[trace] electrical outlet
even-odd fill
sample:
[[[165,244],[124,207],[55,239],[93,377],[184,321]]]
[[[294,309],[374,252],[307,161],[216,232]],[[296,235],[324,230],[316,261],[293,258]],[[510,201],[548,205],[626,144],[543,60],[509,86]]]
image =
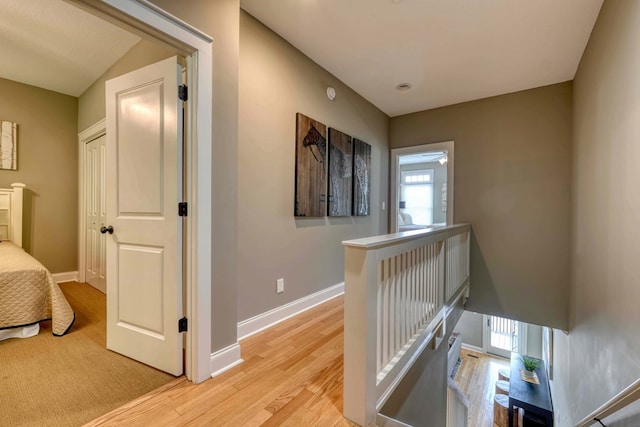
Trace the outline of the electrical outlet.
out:
[[[285,279],[281,278],[277,280],[276,291],[277,293],[281,293],[284,292],[284,280]]]

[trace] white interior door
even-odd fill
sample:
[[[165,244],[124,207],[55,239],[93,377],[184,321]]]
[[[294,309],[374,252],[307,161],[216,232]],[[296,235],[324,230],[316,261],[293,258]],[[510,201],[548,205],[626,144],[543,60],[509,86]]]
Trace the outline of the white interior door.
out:
[[[182,338],[178,331],[178,322],[183,313],[182,294],[182,225],[178,215],[178,204],[182,196],[182,104],[178,97],[180,69],[174,57],[110,80],[106,83],[107,173],[107,226],[103,231],[111,234],[107,238],[107,348],[174,375],[183,373]]]
[[[106,217],[105,164],[106,155],[105,150],[105,142],[106,138],[104,135],[87,143],[85,147],[85,201],[86,205],[85,262],[85,281],[106,294],[106,235],[100,233],[100,227],[105,225]]]

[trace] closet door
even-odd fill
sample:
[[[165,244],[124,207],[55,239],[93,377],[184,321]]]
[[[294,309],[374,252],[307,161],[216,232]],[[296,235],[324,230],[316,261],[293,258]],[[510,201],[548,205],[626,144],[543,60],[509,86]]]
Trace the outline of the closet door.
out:
[[[106,236],[100,233],[100,227],[104,225],[106,220],[105,164],[105,137],[104,135],[87,143],[85,147],[85,177],[86,223],[87,228],[86,233],[85,254],[86,258],[85,263],[85,281],[106,294]]]

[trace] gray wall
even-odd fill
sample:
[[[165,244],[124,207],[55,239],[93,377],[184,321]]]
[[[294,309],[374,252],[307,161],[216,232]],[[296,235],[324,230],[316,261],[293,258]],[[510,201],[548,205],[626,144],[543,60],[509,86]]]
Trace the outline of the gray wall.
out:
[[[465,310],[455,328],[455,332],[459,332],[461,334],[462,342],[465,344],[481,348],[483,347],[483,336],[484,332],[483,314],[472,312]]]
[[[538,358],[542,359],[542,327],[537,325],[527,324],[527,355]]]
[[[472,224],[473,234],[471,254],[471,294],[467,309],[564,329],[568,329],[569,280],[572,83],[568,82],[392,118],[390,128],[390,146],[394,148],[451,140],[455,140],[455,199],[454,222],[468,222]]]
[[[237,225],[238,114],[238,67],[239,45],[239,0],[192,0],[187,3],[173,0],[150,0],[155,4],[177,17],[208,34],[213,38],[213,110],[211,123],[213,134],[212,148],[213,166],[212,213],[212,263],[212,351],[218,350],[236,342],[237,326],[236,291]]]
[[[77,271],[77,228],[78,208],[77,189],[78,185],[77,142],[77,98],[5,79],[0,79],[0,120],[18,123],[18,171],[0,170],[0,188],[10,188],[10,183],[19,182],[26,184],[23,221],[23,244],[25,249],[53,273]]]
[[[245,12],[240,15],[240,64],[238,169],[238,319],[243,320],[344,281],[344,252],[341,244],[342,240],[378,234],[387,228],[387,214],[381,210],[381,202],[387,200],[388,184],[388,117],[333,76]],[[370,216],[364,217],[297,219],[293,217],[295,165],[295,120],[297,111],[372,145],[372,163]],[[275,294],[277,278],[285,278],[285,293]],[[337,95],[332,102],[326,96],[327,86],[335,87]]]
[[[560,332],[554,334],[556,374],[554,403],[560,401],[559,425],[569,425],[583,417],[640,377],[640,311],[638,307],[640,296],[637,268],[640,251],[640,192],[638,188],[640,181],[640,60],[640,2],[632,0],[617,0],[604,3],[574,80],[573,151],[572,278],[571,329],[568,336]]]

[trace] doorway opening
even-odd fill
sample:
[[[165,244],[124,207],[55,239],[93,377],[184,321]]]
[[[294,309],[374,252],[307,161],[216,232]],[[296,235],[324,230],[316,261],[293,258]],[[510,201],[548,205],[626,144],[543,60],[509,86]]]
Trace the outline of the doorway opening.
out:
[[[391,184],[390,233],[424,229],[434,226],[453,224],[453,166],[454,162],[453,141],[437,143],[391,150]]]
[[[212,38],[168,14],[151,3],[132,0],[105,0],[98,2],[90,0],[72,0],[72,3],[93,14],[135,33],[147,35],[173,49],[179,54],[186,57],[187,79],[191,85],[187,102],[189,114],[185,117],[186,141],[184,164],[186,171],[186,198],[189,202],[188,216],[184,227],[188,242],[185,252],[186,263],[184,273],[186,284],[186,314],[190,328],[185,336],[185,372],[188,379],[198,383],[211,377],[211,253],[212,249],[211,230],[212,173],[211,152],[212,130],[211,126],[212,106]]]
[[[527,324],[515,320],[489,315],[485,315],[486,332],[484,335],[486,342],[486,351],[491,354],[506,358],[510,358],[512,352],[519,353],[526,353],[526,338]]]

